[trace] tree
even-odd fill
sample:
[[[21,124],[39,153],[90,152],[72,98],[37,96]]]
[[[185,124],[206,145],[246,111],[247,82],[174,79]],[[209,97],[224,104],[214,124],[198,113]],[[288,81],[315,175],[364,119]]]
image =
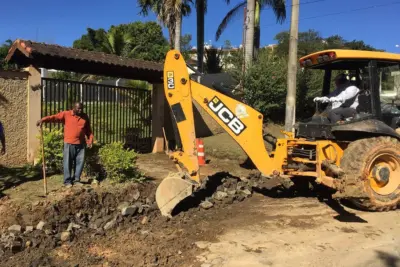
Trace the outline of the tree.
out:
[[[257,54],[260,47],[260,38],[261,34],[260,25],[260,21],[261,9],[265,7],[271,7],[276,17],[277,23],[283,23],[286,18],[286,13],[285,0],[256,0],[254,10],[254,47]],[[243,1],[238,4],[232,9],[231,9],[223,19],[218,27],[215,37],[218,42],[223,32],[228,26],[231,21],[238,15],[242,15],[241,14],[242,9],[248,5],[247,1]]]
[[[249,66],[252,62],[254,54],[253,52],[254,50],[254,32],[255,8],[255,4],[256,0],[247,0],[247,12],[246,25],[245,42],[245,46],[244,44],[245,50],[245,67]]]
[[[213,47],[212,47],[208,49],[205,49],[205,56],[206,60],[205,69],[206,73],[211,73],[209,74],[215,73],[219,73],[221,72],[223,68],[222,63],[222,55],[223,51],[224,50]]]
[[[157,16],[158,20],[163,24],[163,26],[167,27],[169,32],[170,46],[176,48],[174,49],[180,50],[181,29],[182,23],[182,16],[188,16],[191,12],[190,3],[194,2],[191,0],[138,0],[138,3],[141,9],[140,14],[147,16],[150,10],[154,12]]]
[[[12,67],[5,62],[5,58],[7,55],[10,48],[12,44],[12,40],[8,39],[0,46],[0,68],[6,69],[10,69]]]
[[[135,23],[123,24],[115,26],[111,26],[109,30],[100,29],[96,30],[89,28],[87,29],[87,33],[73,43],[73,47],[93,51],[97,51],[120,56],[159,62],[164,61],[165,54],[168,50],[168,41],[163,37],[162,28],[155,22],[133,22]]]
[[[207,0],[196,0],[196,4],[197,32],[197,59],[198,64],[197,66],[199,71],[203,73],[203,67],[204,61],[203,63],[204,51],[204,18],[207,11]],[[230,0],[223,0],[228,4],[230,4]]]
[[[324,38],[322,37],[319,32],[312,29],[304,32],[299,32],[298,37],[298,56],[301,57],[309,54],[315,52],[326,49],[340,49],[363,50],[368,50],[375,51],[378,50],[371,46],[364,43],[364,41],[354,40],[350,42],[345,40],[344,38],[338,35],[328,36],[330,37]],[[278,44],[275,50],[278,55],[283,56],[287,56],[289,49],[289,32],[285,31],[279,33],[275,36],[275,40],[277,40]]]
[[[313,30],[311,30],[304,32],[298,32],[298,56],[300,57],[311,53],[320,50],[324,50],[324,44],[323,39],[317,31]],[[276,49],[276,53],[282,56],[287,56],[289,51],[289,45],[290,35],[288,31],[286,31],[277,34],[274,39],[278,41],[278,45]]]
[[[197,70],[201,72],[203,72],[203,68],[204,62],[203,63],[204,51],[204,23],[205,15],[207,11],[207,0],[196,0],[196,8],[197,30]]]
[[[382,51],[384,50],[379,50],[371,46],[364,43],[364,41],[356,40],[352,40],[354,41],[348,41],[344,43],[344,46],[348,49],[357,50],[361,50],[378,51]]]
[[[190,34],[186,34],[182,36],[181,41],[181,53],[185,59],[186,60],[190,59],[191,52],[192,48],[191,44],[192,36]]]

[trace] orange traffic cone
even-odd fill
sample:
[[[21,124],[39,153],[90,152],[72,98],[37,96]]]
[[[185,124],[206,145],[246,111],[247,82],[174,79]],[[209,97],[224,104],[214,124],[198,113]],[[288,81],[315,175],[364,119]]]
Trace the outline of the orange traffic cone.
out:
[[[198,138],[196,140],[197,151],[198,159],[199,166],[204,166],[206,164],[205,159],[204,144],[202,139]]]

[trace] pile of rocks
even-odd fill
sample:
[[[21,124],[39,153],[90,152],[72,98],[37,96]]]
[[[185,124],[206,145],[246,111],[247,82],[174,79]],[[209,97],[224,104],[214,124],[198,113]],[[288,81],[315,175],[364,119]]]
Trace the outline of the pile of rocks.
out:
[[[48,213],[53,215],[52,216],[44,218],[38,222],[35,226],[29,225],[12,225],[1,233],[0,242],[0,256],[10,256],[26,249],[44,246],[45,247],[54,248],[66,242],[70,242],[81,233],[85,233],[90,232],[94,235],[105,235],[107,231],[114,229],[120,225],[126,223],[135,224],[133,223],[147,224],[151,213],[157,209],[154,196],[142,197],[137,189],[129,201],[124,201],[115,206],[106,205],[94,206],[92,210],[86,208],[85,211],[74,214],[72,210],[69,214]],[[92,191],[91,195],[98,200],[99,196]]]
[[[222,185],[218,186],[216,190],[211,197],[206,198],[205,200],[201,202],[200,206],[204,209],[208,209],[212,207],[217,204],[231,204],[235,202],[240,202],[247,198],[252,196],[253,190],[253,186],[256,185],[253,181],[245,178],[238,179],[231,177],[221,179]]]

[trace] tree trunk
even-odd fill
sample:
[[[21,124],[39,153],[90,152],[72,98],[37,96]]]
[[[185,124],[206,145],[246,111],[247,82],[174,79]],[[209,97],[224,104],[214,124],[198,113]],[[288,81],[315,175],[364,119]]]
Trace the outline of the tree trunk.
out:
[[[247,3],[247,13],[246,30],[245,51],[245,62],[246,68],[250,65],[252,64],[254,52],[254,30],[255,10],[255,1],[257,0],[248,0]]]
[[[292,0],[292,7],[291,22],[290,31],[289,54],[288,69],[287,86],[288,90],[287,93],[286,102],[285,125],[285,131],[289,132],[293,132],[293,127],[295,123],[296,99],[296,92],[297,58],[298,32],[299,3],[300,0]]]
[[[199,72],[203,72],[204,63],[203,59],[204,55],[204,15],[205,17],[204,11],[205,7],[204,6],[204,0],[197,0],[196,3],[197,26],[197,67]]]
[[[255,26],[254,33],[254,52],[253,57],[256,58],[257,58],[260,46],[260,6],[260,2],[257,0],[256,0],[255,9],[255,23],[254,21]]]
[[[179,14],[175,15],[178,17],[176,17],[175,34],[174,49],[178,50],[179,52],[181,49],[181,35],[182,19],[182,15],[179,11]]]
[[[174,47],[175,36],[174,31],[172,28],[172,27],[168,30],[169,34],[169,44],[171,49],[175,48]]]
[[[254,58],[257,58],[260,47],[260,25],[255,25],[254,32]]]

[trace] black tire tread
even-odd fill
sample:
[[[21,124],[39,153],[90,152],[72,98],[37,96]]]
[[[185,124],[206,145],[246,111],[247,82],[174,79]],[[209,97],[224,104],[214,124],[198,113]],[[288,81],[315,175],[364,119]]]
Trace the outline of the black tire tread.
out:
[[[367,156],[361,156],[366,154],[376,146],[389,143],[395,146],[400,146],[400,143],[397,139],[389,137],[375,137],[373,138],[361,139],[351,143],[345,150],[341,162],[341,167],[345,172],[345,191],[349,191],[353,194],[346,197],[359,208],[371,211],[387,211],[397,209],[398,202],[384,205],[376,202],[364,189],[365,174],[363,168],[363,160]],[[400,201],[400,194],[398,198]]]

